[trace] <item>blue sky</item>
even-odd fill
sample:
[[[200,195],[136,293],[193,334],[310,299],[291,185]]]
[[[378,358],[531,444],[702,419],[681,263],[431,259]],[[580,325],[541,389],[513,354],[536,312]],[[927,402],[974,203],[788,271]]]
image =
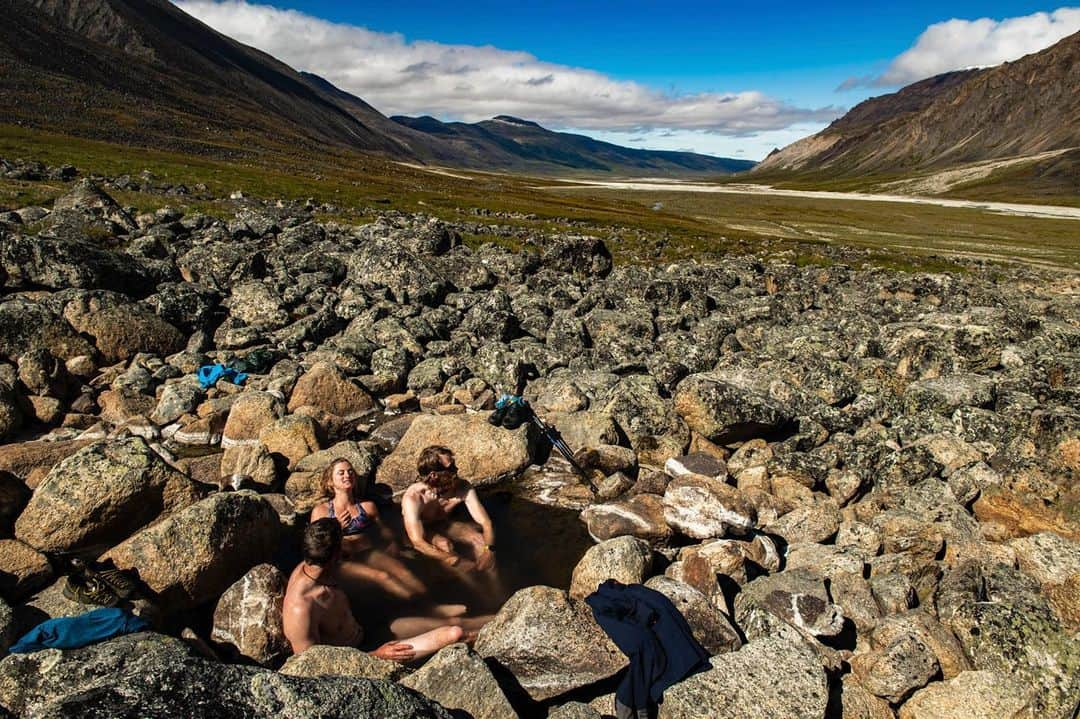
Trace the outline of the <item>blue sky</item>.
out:
[[[857,102],[938,72],[969,66],[996,64],[1042,48],[1080,28],[1080,9],[1026,2],[789,3],[628,0],[624,2],[449,2],[430,0],[380,2],[177,0],[179,6],[222,32],[267,51],[295,67],[320,74],[390,114],[431,114],[441,119],[473,121],[497,114],[517,114],[555,129],[576,131],[629,145],[760,159],[772,148],[815,132]]]

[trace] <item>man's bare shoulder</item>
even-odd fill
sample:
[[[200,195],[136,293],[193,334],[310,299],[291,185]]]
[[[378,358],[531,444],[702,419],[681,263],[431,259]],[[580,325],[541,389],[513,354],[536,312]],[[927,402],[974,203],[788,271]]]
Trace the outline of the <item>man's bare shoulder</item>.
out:
[[[423,503],[425,499],[425,494],[430,491],[428,485],[418,481],[408,486],[402,495],[402,501],[403,505],[406,500]]]

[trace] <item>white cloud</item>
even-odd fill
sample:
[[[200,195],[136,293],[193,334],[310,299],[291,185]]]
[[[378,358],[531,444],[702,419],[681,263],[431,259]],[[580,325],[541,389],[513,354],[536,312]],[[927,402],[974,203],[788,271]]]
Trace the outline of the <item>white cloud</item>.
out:
[[[1043,49],[1080,30],[1080,8],[1063,7],[1050,13],[1040,12],[1031,15],[1000,20],[985,18],[974,20],[953,19],[929,26],[918,38],[912,47],[894,59],[881,76],[849,79],[839,89],[847,89],[858,86],[897,87],[949,71],[975,67],[993,66]]]
[[[299,12],[234,0],[175,0],[177,6],[220,32],[262,50],[300,70],[315,73],[370,103],[385,114],[429,115],[474,123],[501,114],[519,116],[551,127],[630,132],[670,129],[744,137],[791,127],[797,123],[830,121],[842,113],[839,108],[801,109],[759,92],[674,94],[629,81],[619,81],[595,71],[545,62],[528,53],[487,46],[450,45],[427,41],[406,42],[402,35],[376,32],[361,27],[333,23]]]

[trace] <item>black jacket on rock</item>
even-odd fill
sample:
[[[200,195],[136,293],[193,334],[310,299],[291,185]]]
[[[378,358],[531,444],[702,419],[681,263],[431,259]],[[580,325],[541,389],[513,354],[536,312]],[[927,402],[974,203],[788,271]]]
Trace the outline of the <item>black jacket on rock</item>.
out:
[[[609,579],[585,599],[597,622],[630,661],[629,669],[616,691],[616,703],[620,717],[647,717],[651,707],[660,702],[663,692],[671,685],[696,672],[709,668],[708,653],[694,638],[684,617],[665,595],[639,584],[625,585]]]

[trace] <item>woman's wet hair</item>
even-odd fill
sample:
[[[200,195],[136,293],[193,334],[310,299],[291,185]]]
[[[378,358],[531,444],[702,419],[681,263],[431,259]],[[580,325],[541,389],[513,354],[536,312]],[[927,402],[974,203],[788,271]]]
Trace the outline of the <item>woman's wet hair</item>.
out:
[[[432,472],[438,472],[445,469],[445,464],[444,459],[449,459],[452,465],[454,458],[454,452],[447,447],[439,445],[431,445],[422,450],[417,461],[417,470],[418,474],[422,479],[427,477]]]
[[[348,463],[352,468],[352,464],[349,459],[342,457],[337,457],[326,466],[321,475],[321,486],[325,496],[332,498],[335,493],[333,483],[333,474],[335,466],[341,463]],[[362,493],[359,486],[354,485],[353,491],[354,499],[359,499]]]
[[[336,520],[329,518],[323,518],[308,524],[303,534],[302,549],[304,561],[310,564],[318,566],[325,566],[331,562],[340,551],[342,540],[342,530],[340,525]]]

